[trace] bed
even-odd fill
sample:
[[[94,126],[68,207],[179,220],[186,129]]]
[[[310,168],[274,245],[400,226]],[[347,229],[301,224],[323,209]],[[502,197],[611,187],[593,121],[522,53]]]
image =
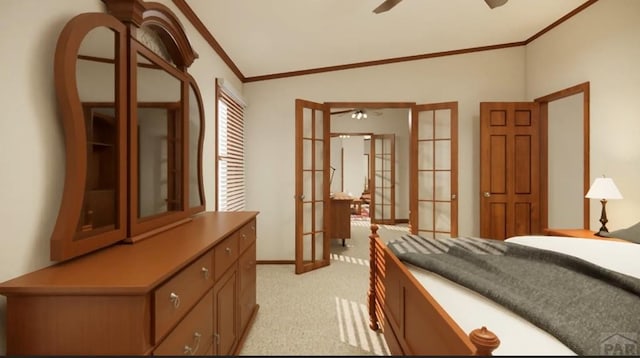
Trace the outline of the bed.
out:
[[[370,329],[382,330],[391,352],[395,355],[510,355],[576,355],[577,353],[555,337],[509,310],[478,293],[448,280],[439,275],[401,261],[377,234],[378,226],[372,225],[370,239],[370,284],[368,296],[369,303]],[[627,242],[546,236],[520,236],[505,241],[522,245],[567,254],[635,279],[640,279],[640,245]],[[606,347],[617,349],[621,339],[627,339],[636,346],[621,347],[626,353],[638,354],[638,330],[623,336],[616,335],[614,344]]]

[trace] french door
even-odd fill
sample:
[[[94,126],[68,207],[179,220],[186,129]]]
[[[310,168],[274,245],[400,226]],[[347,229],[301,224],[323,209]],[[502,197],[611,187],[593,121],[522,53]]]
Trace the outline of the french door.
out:
[[[395,156],[395,134],[371,135],[371,151],[372,171],[373,178],[371,188],[372,197],[370,203],[370,213],[371,223],[395,225],[395,167],[396,163]]]
[[[432,238],[457,237],[458,233],[458,202],[457,198],[458,186],[458,102],[448,102],[444,103],[413,105],[411,114],[410,193],[410,233]]]
[[[296,209],[295,242],[295,272],[299,274],[329,265],[331,234],[327,232],[329,216],[329,186],[330,178],[329,174],[330,164],[328,158],[330,142],[329,138],[330,120],[329,106],[323,104],[297,99],[295,120],[296,124],[296,162],[295,205]]]

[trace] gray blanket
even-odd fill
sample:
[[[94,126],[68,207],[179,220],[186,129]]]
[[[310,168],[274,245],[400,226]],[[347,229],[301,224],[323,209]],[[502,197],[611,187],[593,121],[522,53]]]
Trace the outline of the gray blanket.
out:
[[[388,244],[399,259],[433,272],[483,295],[517,314],[551,334],[579,355],[595,355],[611,353],[608,349],[618,349],[617,353],[638,354],[637,338],[640,333],[640,280],[635,278],[612,271],[572,256],[513,243],[475,238],[463,238],[435,240],[409,235]],[[614,338],[616,345],[622,338],[635,343],[635,347],[627,345],[620,353],[620,347],[611,344]]]

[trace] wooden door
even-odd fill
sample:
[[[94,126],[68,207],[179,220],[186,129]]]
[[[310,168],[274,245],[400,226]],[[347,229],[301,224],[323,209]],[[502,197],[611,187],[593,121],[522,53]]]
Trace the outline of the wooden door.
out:
[[[458,202],[457,198],[458,184],[458,102],[452,102],[442,103],[416,105],[412,107],[411,123],[410,184],[410,229],[412,233],[431,238],[458,237]]]
[[[372,174],[373,172],[370,206],[370,215],[371,223],[394,225],[395,219],[395,134],[381,134],[379,135],[372,135],[371,140]]]
[[[331,234],[328,230],[329,206],[329,185],[330,176],[329,149],[330,145],[329,136],[330,113],[327,105],[296,99],[296,177],[295,192],[296,214],[295,239],[295,272],[299,274],[329,265],[330,246]]]
[[[480,104],[480,233],[482,237],[502,240],[514,236],[540,233],[540,133],[539,104],[531,102],[493,102]]]

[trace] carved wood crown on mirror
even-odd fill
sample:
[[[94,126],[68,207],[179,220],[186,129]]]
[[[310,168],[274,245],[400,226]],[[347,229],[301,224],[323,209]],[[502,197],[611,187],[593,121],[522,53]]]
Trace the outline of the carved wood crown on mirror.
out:
[[[51,239],[51,260],[62,261],[94,251],[120,241],[133,242],[190,220],[191,216],[205,209],[201,169],[201,156],[204,128],[203,106],[198,86],[186,70],[197,57],[175,15],[162,4],[137,0],[103,0],[109,13],[87,13],[79,15],[68,22],[58,38],[54,67],[56,91],[65,135],[66,165],[64,192],[56,224]]]

